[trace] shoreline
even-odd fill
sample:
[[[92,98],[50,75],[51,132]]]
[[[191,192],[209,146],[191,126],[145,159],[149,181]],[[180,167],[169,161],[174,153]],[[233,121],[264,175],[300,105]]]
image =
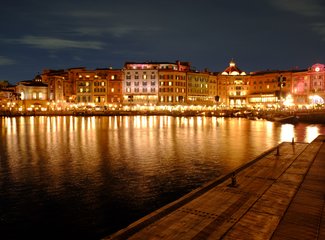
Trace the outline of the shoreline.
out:
[[[195,117],[199,116],[204,117],[218,117],[241,118],[246,118],[252,120],[264,119],[265,120],[282,123],[291,123],[293,124],[298,123],[325,124],[325,110],[321,109],[321,110],[290,111],[249,111],[231,110],[201,111],[197,111],[193,110],[187,111],[149,110],[145,111],[121,111],[117,110],[95,111],[44,111],[18,112],[0,111],[0,117],[38,116],[100,116],[163,116],[186,117]]]

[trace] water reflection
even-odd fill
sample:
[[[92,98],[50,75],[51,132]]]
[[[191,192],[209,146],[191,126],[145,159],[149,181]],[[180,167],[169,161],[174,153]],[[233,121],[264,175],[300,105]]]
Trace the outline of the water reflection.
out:
[[[51,226],[56,226],[57,230],[53,237],[62,238],[62,236],[77,238],[98,239],[125,226],[136,219],[177,198],[206,182],[246,162],[282,141],[291,141],[293,136],[297,141],[310,142],[320,134],[325,134],[325,127],[321,125],[290,124],[282,125],[266,121],[250,121],[246,119],[228,118],[148,116],[81,117],[61,116],[59,117],[31,117],[1,118],[0,125],[1,129],[0,196],[2,207],[0,213],[1,224],[6,230],[3,234],[17,234],[26,237],[41,228],[53,233]],[[15,229],[20,231],[9,231]]]

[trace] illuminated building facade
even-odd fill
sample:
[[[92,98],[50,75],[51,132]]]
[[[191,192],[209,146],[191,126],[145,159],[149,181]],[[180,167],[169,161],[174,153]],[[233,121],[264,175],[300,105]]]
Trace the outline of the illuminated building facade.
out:
[[[215,106],[229,108],[263,108],[296,107],[317,106],[324,104],[325,94],[325,65],[319,63],[312,65],[309,69],[278,71],[280,70],[253,72],[248,74],[237,67],[235,62],[231,60],[228,67],[223,71],[218,73],[212,73],[206,70],[202,71],[192,70],[189,62],[125,62],[123,69],[115,69],[109,68],[89,70],[83,67],[60,70],[45,70],[32,81],[20,81],[14,91],[2,90],[1,98],[2,106],[7,106],[7,102],[14,103],[16,98],[18,103],[26,108],[37,105],[44,107],[46,103],[51,109],[67,109],[72,103],[76,106],[101,106],[107,108],[119,106],[175,106],[180,105]]]
[[[325,65],[317,63],[308,69],[309,70],[293,73],[292,78],[292,87],[291,91],[293,98],[293,102],[298,105],[313,104],[311,105],[324,104],[325,94]]]
[[[247,97],[249,90],[249,80],[250,76],[247,76],[246,73],[238,68],[233,60],[231,60],[228,67],[220,74],[218,76],[218,80],[220,96],[220,99],[223,104],[230,107],[236,108],[247,107]]]
[[[107,74],[108,81],[107,94],[107,103],[110,104],[121,104],[123,101],[123,85],[124,77],[123,72],[119,69],[111,69],[105,70],[98,70],[98,75]]]
[[[126,62],[123,69],[124,74],[123,89],[122,94],[123,92],[123,103],[128,104],[134,104],[145,105],[156,104],[158,100],[158,72],[159,64],[155,63],[136,63]]]
[[[263,71],[261,72],[250,73],[249,95],[247,96],[248,106],[260,108],[276,108],[280,104],[280,100],[286,98],[291,91],[292,83],[292,71]],[[285,84],[279,85],[279,79],[285,79]]]
[[[186,86],[186,72],[184,71],[180,71],[176,69],[172,68],[164,68],[159,70],[159,87],[158,100],[158,104],[163,105],[183,105],[187,104],[186,99],[187,99]]]
[[[212,105],[215,104],[219,105],[220,101],[220,98],[218,93],[217,74],[215,73],[210,72],[208,80],[209,81],[208,86],[208,100]]]
[[[48,86],[47,84],[42,82],[42,79],[40,75],[37,75],[33,80],[27,81],[21,81],[16,87],[16,93],[18,94],[18,98],[16,108],[20,108],[23,110],[40,110],[43,108],[47,108],[48,102]]]
[[[108,68],[92,70],[88,70],[83,67],[78,68],[71,68],[67,70],[44,70],[42,77],[43,81],[49,84],[49,100],[64,107],[65,105],[74,103],[78,105],[88,106],[87,105],[103,106],[107,104],[117,104],[121,103],[123,98],[122,91],[123,74],[121,70]]]
[[[187,98],[187,103],[190,105],[209,105],[212,103],[210,102],[211,98],[209,96],[209,79],[210,81],[209,75],[211,75],[207,72],[201,72],[191,71],[187,73],[187,93],[188,97]],[[213,101],[212,104],[214,103]]]
[[[125,104],[154,105],[177,105],[186,103],[186,74],[190,68],[190,64],[187,62],[182,62],[176,61],[175,63],[165,62],[147,62],[139,63],[129,62],[125,63],[123,71],[124,73],[123,92]]]

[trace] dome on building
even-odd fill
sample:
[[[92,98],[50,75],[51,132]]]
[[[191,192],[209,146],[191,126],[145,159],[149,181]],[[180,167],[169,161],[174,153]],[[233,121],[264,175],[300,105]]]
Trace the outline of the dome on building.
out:
[[[42,82],[42,79],[41,74],[40,76],[39,74],[35,76],[34,81],[37,82]]]
[[[229,64],[229,68],[228,66],[222,73],[222,75],[246,75],[246,73],[238,68],[233,60],[231,60]]]

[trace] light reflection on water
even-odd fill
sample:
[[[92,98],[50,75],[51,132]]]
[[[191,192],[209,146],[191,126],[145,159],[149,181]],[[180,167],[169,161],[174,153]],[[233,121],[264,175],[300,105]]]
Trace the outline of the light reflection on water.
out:
[[[144,215],[177,198],[208,181],[241,165],[282,141],[299,141],[310,142],[320,134],[325,134],[325,125],[289,124],[278,124],[262,120],[252,121],[246,119],[228,118],[151,116],[99,117],[31,117],[1,118],[0,125],[1,129],[0,196],[0,220],[1,228],[5,229],[1,236],[12,233],[12,239],[19,236],[36,236],[40,228],[52,233],[52,238],[63,238],[98,239],[123,227]]]

